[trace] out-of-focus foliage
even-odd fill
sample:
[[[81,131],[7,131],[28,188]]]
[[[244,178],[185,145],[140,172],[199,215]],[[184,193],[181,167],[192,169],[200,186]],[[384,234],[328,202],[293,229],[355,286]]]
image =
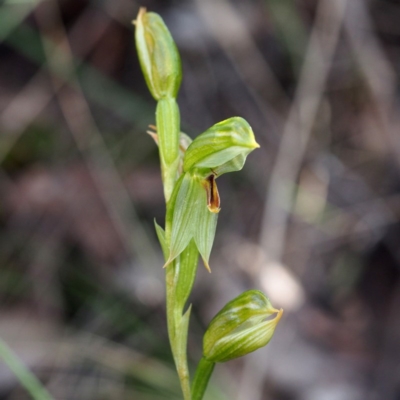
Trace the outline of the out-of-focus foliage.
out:
[[[164,314],[162,257],[153,228],[153,218],[164,219],[164,205],[155,144],[145,133],[149,124],[154,124],[154,101],[148,93],[135,55],[132,23],[141,5],[160,14],[170,28],[180,50],[184,75],[178,100],[183,118],[182,130],[193,137],[234,114],[250,122],[262,148],[253,154],[241,175],[227,174],[217,180],[223,207],[211,261],[212,277],[201,268],[194,290],[192,339],[188,338],[191,353],[201,355],[201,338],[209,321],[227,301],[253,286],[265,291],[275,306],[286,308],[275,345],[246,360],[217,366],[207,399],[395,399],[399,397],[398,359],[400,294],[399,251],[400,224],[399,80],[399,3],[388,0],[286,0],[236,1],[188,0],[183,2],[110,0],[91,2],[84,0],[6,0],[0,6],[0,336],[38,376],[56,399],[180,399],[179,388],[167,343]],[[3,364],[0,369],[0,397],[6,399],[29,398]],[[232,388],[225,398],[217,388]],[[334,7],[346,3],[345,13]]]

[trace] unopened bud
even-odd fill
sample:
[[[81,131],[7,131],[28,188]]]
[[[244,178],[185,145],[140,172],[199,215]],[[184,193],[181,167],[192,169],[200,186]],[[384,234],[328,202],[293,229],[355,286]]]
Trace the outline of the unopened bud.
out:
[[[181,82],[182,74],[180,57],[175,43],[168,29],[159,15],[151,12],[146,12],[146,8],[141,8],[135,21],[136,29],[135,37],[137,50],[142,70],[148,87],[152,95],[157,101],[164,97],[171,97],[176,98]]]
[[[203,343],[203,355],[206,360],[213,362],[223,362],[246,355],[268,344],[282,315],[283,311],[273,308],[269,300],[262,292],[255,290],[250,290],[243,293],[228,303],[212,320],[204,336]]]

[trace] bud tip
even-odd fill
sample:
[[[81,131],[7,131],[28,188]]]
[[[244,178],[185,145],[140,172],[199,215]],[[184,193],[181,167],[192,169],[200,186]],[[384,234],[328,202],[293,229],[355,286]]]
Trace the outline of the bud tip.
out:
[[[140,7],[137,17],[137,19],[132,21],[133,26],[134,25],[137,25],[137,21],[142,18],[142,17],[146,12],[148,10],[144,7]]]
[[[278,323],[280,320],[283,314],[284,310],[282,308],[278,311],[277,309],[276,323]]]

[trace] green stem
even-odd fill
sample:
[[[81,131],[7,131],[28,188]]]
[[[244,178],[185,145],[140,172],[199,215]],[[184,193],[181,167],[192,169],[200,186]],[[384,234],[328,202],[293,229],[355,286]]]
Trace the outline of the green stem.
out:
[[[189,314],[182,316],[182,311],[177,306],[175,286],[176,282],[175,276],[177,267],[175,263],[180,261],[175,261],[166,268],[166,292],[167,314],[167,319],[169,338],[171,347],[184,398],[186,400],[191,400],[190,379],[186,351],[186,345],[188,330],[188,322]]]
[[[188,367],[186,349],[190,312],[190,308],[183,316],[184,303],[177,298],[182,295],[179,291],[179,284],[182,272],[191,266],[187,265],[193,258],[180,256],[166,267],[165,276],[166,292],[167,314],[168,333],[170,344],[183,394],[185,400],[191,400],[189,368]],[[167,218],[165,222],[165,238],[167,247],[169,247],[169,233],[171,229],[171,221]]]
[[[187,360],[187,353],[186,349],[190,311],[183,315],[183,305],[177,300],[177,285],[179,281],[180,267],[180,258],[178,258],[167,267],[166,272],[166,292],[167,314],[168,331],[171,348],[184,397],[185,400],[191,400],[190,378]],[[169,97],[164,97],[157,102],[156,119],[164,192],[166,203],[170,200],[178,175],[179,153],[180,119],[179,108],[175,98]],[[165,228],[167,244],[169,248],[169,233],[171,229],[170,223],[166,218],[166,224]]]
[[[168,333],[171,347],[174,354],[175,332],[176,328],[175,327],[175,300],[175,261],[167,267],[165,271],[166,283],[166,303],[167,319]]]
[[[209,361],[202,357],[197,367],[193,381],[192,386],[192,400],[202,400],[210,378],[214,369],[215,363]]]
[[[27,368],[5,342],[0,338],[0,357],[8,367],[14,374],[18,379],[22,386],[24,387],[34,400],[53,400],[51,395],[49,393],[40,382]]]

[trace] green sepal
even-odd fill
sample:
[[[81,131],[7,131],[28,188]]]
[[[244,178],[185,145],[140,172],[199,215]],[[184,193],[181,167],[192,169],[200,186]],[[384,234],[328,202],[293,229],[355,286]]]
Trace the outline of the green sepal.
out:
[[[158,100],[163,97],[168,96],[176,98],[180,85],[182,77],[181,63],[179,53],[175,43],[168,29],[159,15],[151,12],[146,12],[146,8],[141,8],[135,21],[136,29],[135,36],[137,51],[141,67],[143,73],[148,87],[153,97]]]
[[[219,313],[212,320],[204,336],[203,343],[203,355],[208,361],[217,362],[223,362],[240,357],[256,350],[268,344],[274,333],[277,324],[282,316],[283,310],[278,310],[273,307],[268,299],[262,292],[255,290],[250,290],[243,293],[225,305]],[[273,316],[275,314],[274,318],[266,320],[266,318]]]
[[[208,262],[215,234],[217,219],[217,214],[210,212],[207,206],[207,194],[203,178],[188,172],[183,174],[176,184],[171,198],[167,206],[167,226],[172,226],[166,235],[169,248],[169,256],[165,266],[166,266],[179,256],[193,238],[206,266],[209,271]]]
[[[219,176],[226,173],[240,171],[243,167],[245,163],[247,156],[247,154],[245,154],[241,153],[227,162],[217,167],[214,167],[213,170],[216,176]]]
[[[182,312],[190,294],[193,287],[196,275],[198,263],[198,250],[194,240],[191,240],[188,245],[185,249],[180,255],[175,263],[176,285],[175,299],[176,303],[176,307]]]
[[[229,163],[238,156],[244,156],[244,158],[239,158],[237,163],[230,164],[229,167],[221,168],[220,173],[235,171],[242,168],[244,163],[245,158],[252,150],[259,147],[255,140],[253,131],[247,121],[240,117],[233,117],[216,124],[195,138],[185,153],[184,162],[184,171],[188,171],[194,168],[199,169],[211,169],[215,171],[216,168],[223,167],[225,163]]]

